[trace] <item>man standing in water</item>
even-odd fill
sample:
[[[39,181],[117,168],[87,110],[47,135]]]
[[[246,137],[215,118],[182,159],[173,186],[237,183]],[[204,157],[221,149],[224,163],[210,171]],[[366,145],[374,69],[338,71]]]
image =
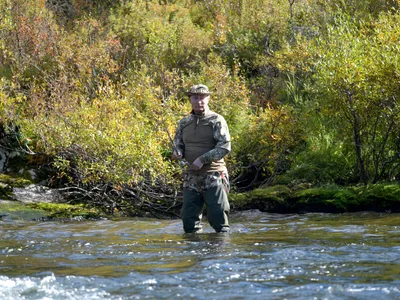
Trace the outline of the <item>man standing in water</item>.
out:
[[[207,86],[200,84],[191,87],[187,94],[190,98],[192,113],[179,121],[174,140],[173,159],[184,159],[190,164],[184,173],[183,190],[183,205],[181,213],[184,231],[188,233],[202,232],[201,220],[204,203],[207,208],[207,219],[216,232],[229,232],[228,214],[230,209],[228,200],[229,182],[227,169],[223,158],[231,151],[230,135],[227,124],[223,117],[209,109],[210,92]]]

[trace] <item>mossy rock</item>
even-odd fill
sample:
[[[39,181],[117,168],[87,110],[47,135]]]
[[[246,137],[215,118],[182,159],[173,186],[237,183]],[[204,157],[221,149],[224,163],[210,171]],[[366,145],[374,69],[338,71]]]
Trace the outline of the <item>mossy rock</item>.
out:
[[[375,184],[356,188],[355,189],[359,195],[361,205],[364,210],[385,211],[400,212],[400,185],[396,184]]]
[[[3,183],[8,185],[12,187],[24,187],[29,185],[32,184],[32,181],[23,177],[7,175],[8,174],[0,174],[0,183]]]
[[[12,198],[12,191],[13,191],[12,187],[5,183],[0,182],[0,199],[7,200],[13,199]]]
[[[17,201],[6,201],[0,200],[0,217],[3,221],[24,220],[28,221],[46,218],[49,214],[45,211],[34,209],[24,204]]]
[[[99,210],[92,208],[88,208],[82,204],[78,204],[74,205],[62,203],[30,203],[26,205],[33,209],[44,211],[47,213],[47,219],[66,219],[78,217],[82,217],[86,219],[92,219],[101,217],[101,212]]]
[[[324,212],[337,213],[361,211],[367,210],[381,212],[400,212],[400,185],[396,184],[373,184],[375,185],[348,187],[341,187],[336,185],[312,188],[305,186],[301,188],[291,189],[285,186],[279,185],[271,187],[256,189],[252,191],[244,193],[238,193],[230,195],[230,201],[234,210],[258,209],[262,211],[284,213]]]
[[[15,220],[29,220],[27,221],[36,220],[59,220],[72,219],[78,217],[86,219],[96,219],[101,217],[101,212],[95,209],[87,208],[83,204],[78,205],[47,203],[34,203],[24,204],[17,201],[0,201],[0,216],[2,219]]]
[[[296,211],[303,212],[346,212],[355,211],[360,204],[359,196],[357,194],[352,188],[328,187],[311,188],[294,192],[292,200]]]
[[[261,211],[276,212],[284,212],[288,207],[288,201],[287,201],[290,197],[291,191],[288,187],[280,185],[264,188],[260,188],[244,193],[238,193],[230,195],[230,202],[234,210],[257,209]]]

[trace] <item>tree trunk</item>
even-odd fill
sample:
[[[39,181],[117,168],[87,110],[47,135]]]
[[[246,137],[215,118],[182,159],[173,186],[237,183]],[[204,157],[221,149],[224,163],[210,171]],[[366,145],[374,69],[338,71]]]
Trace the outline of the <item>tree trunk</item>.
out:
[[[350,106],[351,114],[353,121],[353,137],[355,146],[355,150],[357,159],[357,165],[359,173],[360,183],[361,181],[364,185],[368,183],[368,175],[366,171],[365,164],[365,163],[362,156],[362,139],[360,131],[360,125],[359,116],[353,106],[352,107],[353,102],[352,95],[351,93],[347,93],[348,103],[349,101]]]

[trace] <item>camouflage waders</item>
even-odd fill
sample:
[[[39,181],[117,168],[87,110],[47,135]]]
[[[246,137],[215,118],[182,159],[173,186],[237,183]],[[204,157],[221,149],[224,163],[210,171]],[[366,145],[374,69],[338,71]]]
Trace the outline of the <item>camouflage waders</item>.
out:
[[[228,232],[229,228],[228,215],[230,208],[227,194],[229,190],[229,183],[227,175],[225,173],[223,178],[220,173],[212,173],[199,175],[187,174],[185,176],[183,194],[184,192],[184,201],[181,213],[181,217],[183,222],[184,231],[187,233],[201,232],[202,228],[201,221],[204,205],[207,207],[207,219],[216,232]]]

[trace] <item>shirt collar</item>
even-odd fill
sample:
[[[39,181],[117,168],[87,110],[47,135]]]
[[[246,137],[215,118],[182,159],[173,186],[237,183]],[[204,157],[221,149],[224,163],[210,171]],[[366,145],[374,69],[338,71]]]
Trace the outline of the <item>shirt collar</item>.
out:
[[[191,111],[191,114],[198,117],[203,117],[207,115],[207,113],[208,115],[210,111],[209,107],[206,107],[204,112],[198,113],[194,112],[194,110]]]

